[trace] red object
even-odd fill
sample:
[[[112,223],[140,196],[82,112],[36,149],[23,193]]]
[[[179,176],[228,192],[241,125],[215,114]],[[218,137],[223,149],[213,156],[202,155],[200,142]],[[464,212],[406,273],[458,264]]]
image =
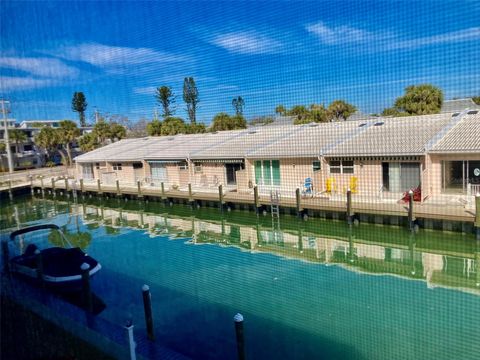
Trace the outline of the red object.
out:
[[[420,202],[422,198],[421,195],[421,189],[422,188],[418,187],[415,189],[411,189],[413,192],[413,200],[417,202]],[[409,202],[410,198],[409,190],[404,193],[402,198],[401,200],[405,202]]]

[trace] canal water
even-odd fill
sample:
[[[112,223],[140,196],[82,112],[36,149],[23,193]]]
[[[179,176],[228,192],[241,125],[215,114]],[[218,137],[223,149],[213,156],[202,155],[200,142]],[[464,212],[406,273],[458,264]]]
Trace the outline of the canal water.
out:
[[[404,228],[361,224],[352,228],[341,221],[310,219],[306,222],[284,215],[278,220],[241,211],[221,213],[213,208],[194,209],[180,205],[169,206],[158,202],[89,199],[76,202],[66,198],[46,199],[25,197],[1,204],[0,227],[4,236],[12,229],[31,224],[54,223],[63,227],[70,241],[101,262],[103,268],[92,281],[93,290],[106,304],[106,308],[99,316],[113,323],[124,324],[126,319],[132,319],[137,333],[145,332],[141,287],[147,283],[151,288],[156,342],[186,356],[198,359],[236,359],[233,317],[238,311],[244,315],[247,359],[478,359],[480,352],[480,246],[471,234],[426,231],[413,235]]]

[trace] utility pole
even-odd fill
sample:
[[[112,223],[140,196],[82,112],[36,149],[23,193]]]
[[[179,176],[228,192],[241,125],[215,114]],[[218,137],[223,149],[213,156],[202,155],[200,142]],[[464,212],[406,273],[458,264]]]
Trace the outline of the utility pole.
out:
[[[4,138],[6,147],[8,163],[9,173],[13,173],[14,172],[12,156],[10,145],[8,127],[7,110],[5,105],[11,103],[8,101],[3,100],[5,99],[0,99],[1,103],[2,111],[4,122]]]
[[[96,107],[95,108],[95,124],[99,123],[98,122],[98,111]]]
[[[154,108],[154,120],[158,120],[158,113],[156,108]]]

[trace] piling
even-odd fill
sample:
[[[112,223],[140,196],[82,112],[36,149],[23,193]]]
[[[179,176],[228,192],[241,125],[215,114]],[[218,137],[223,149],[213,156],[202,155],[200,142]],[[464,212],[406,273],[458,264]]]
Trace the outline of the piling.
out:
[[[238,360],[244,360],[245,358],[245,350],[244,329],[243,322],[244,320],[243,315],[239,313],[238,313],[234,316],[235,330],[236,334],[237,350]]]
[[[116,183],[116,192],[117,196],[120,196],[121,194],[119,181],[117,178]]]
[[[144,308],[145,319],[148,339],[152,341],[155,341],[154,332],[153,318],[152,311],[151,295],[150,291],[149,286],[145,284],[145,285],[142,286],[142,292]]]
[[[79,180],[80,182],[80,191],[83,195],[84,191],[84,183],[83,178]]]
[[[101,183],[100,179],[97,179],[97,183],[98,193],[100,195],[102,194]]]
[[[223,203],[224,205],[223,196],[224,196],[223,191],[223,185],[219,185],[218,187],[219,201],[219,207],[222,212],[223,210]]]
[[[296,205],[296,209],[297,215],[298,217],[302,217],[301,199],[301,193],[299,188],[298,187],[295,191]]]
[[[44,185],[43,176],[40,177],[41,185],[41,189],[43,195],[44,193]]]
[[[256,186],[254,186],[254,202],[255,210],[258,215],[259,212],[259,200],[258,187]]]
[[[43,276],[44,273],[43,260],[41,252],[38,248],[34,253],[35,255],[36,269],[37,279],[40,283],[40,284],[44,285]]]
[[[191,183],[188,183],[188,200],[190,203],[193,202],[193,198],[192,187]]]
[[[413,196],[413,191],[411,190],[408,192],[409,196],[408,217],[408,225],[410,230],[414,230],[414,217],[413,213],[414,209]]]
[[[68,183],[68,179],[66,178],[64,179],[65,187],[65,191],[67,194],[69,190]]]
[[[34,193],[33,180],[33,176],[31,175],[29,175],[30,183],[31,194],[33,197]]]
[[[137,181],[137,195],[139,198],[143,197],[141,189],[141,182],[139,181]]]
[[[55,180],[52,176],[51,180],[51,184],[52,192],[55,192]]]
[[[128,320],[126,323],[124,328],[126,329],[129,348],[129,356],[130,360],[136,360],[136,344],[134,340],[134,336],[133,331],[134,326],[132,320]]]
[[[352,224],[352,197],[351,190],[349,187],[347,190],[347,206],[346,215],[349,226],[350,225]]]
[[[474,224],[476,228],[476,237],[479,242],[480,240],[480,193],[477,193],[475,197],[475,222]]]
[[[81,267],[79,268],[81,269],[82,287],[83,303],[85,307],[86,310],[91,313],[93,312],[93,307],[91,290],[90,283],[90,265],[86,263],[82,263]]]
[[[165,199],[165,189],[164,182],[161,182],[161,199]]]

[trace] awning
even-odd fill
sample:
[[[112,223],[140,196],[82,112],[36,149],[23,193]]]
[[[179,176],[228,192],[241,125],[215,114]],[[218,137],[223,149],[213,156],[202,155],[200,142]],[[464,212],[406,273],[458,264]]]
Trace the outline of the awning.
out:
[[[421,161],[421,156],[410,156],[356,156],[355,157],[349,156],[333,156],[335,157],[323,156],[330,161],[342,161],[340,160],[347,161],[376,161],[374,160],[381,161]]]
[[[197,163],[225,163],[229,164],[234,163],[242,163],[245,161],[242,159],[192,159],[192,162]]]
[[[185,160],[145,160],[150,164],[176,164],[185,162]]]

